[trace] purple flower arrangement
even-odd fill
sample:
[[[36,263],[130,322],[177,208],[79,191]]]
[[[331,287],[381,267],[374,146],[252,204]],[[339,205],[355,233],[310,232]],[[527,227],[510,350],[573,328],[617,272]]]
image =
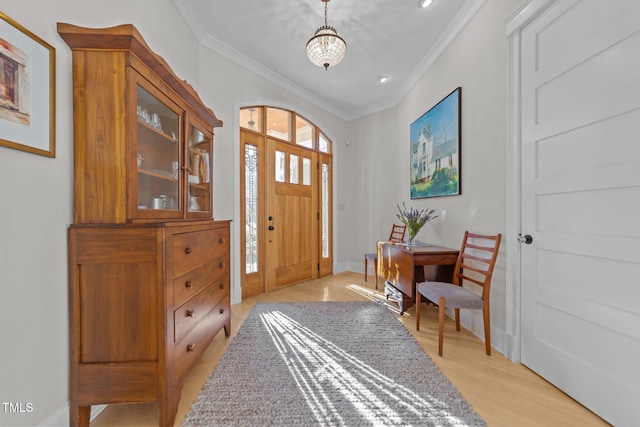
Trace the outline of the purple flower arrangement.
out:
[[[397,205],[399,212],[397,217],[407,228],[409,239],[409,243],[412,243],[415,237],[423,226],[428,222],[438,217],[438,215],[434,215],[435,210],[423,209],[421,210],[411,207],[407,209],[404,201],[401,208],[399,204]]]

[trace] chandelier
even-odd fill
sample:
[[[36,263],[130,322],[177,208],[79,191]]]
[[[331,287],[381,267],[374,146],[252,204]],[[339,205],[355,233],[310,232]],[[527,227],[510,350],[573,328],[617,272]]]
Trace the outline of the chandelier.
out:
[[[341,62],[346,53],[347,47],[346,42],[337,33],[334,27],[328,26],[327,19],[327,3],[331,0],[321,0],[325,5],[325,19],[324,26],[317,29],[314,35],[308,42],[306,46],[307,55],[312,63],[316,65],[327,69],[331,66],[334,66]]]

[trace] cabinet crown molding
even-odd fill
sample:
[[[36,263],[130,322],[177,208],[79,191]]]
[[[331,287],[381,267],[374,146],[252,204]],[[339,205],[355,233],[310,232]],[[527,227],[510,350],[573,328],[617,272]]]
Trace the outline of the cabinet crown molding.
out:
[[[224,123],[215,116],[214,112],[204,104],[195,90],[190,84],[176,75],[166,61],[149,47],[133,24],[124,24],[107,28],[88,28],[59,22],[56,29],[62,38],[72,50],[93,50],[130,51],[135,55],[156,74],[160,77],[174,90],[204,119],[213,127],[221,127]]]

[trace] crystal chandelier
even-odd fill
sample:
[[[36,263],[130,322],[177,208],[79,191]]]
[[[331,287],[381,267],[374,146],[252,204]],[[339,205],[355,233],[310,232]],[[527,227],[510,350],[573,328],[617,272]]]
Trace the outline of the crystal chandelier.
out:
[[[347,47],[346,42],[338,35],[334,27],[328,26],[327,19],[327,3],[331,0],[321,0],[325,5],[325,19],[324,26],[317,29],[314,35],[308,42],[306,46],[307,57],[316,65],[327,69],[331,66],[334,66],[341,62],[346,53]]]
[[[250,119],[247,123],[250,130],[255,130],[255,122],[253,119],[253,113],[255,110],[255,108],[249,108],[250,115]]]

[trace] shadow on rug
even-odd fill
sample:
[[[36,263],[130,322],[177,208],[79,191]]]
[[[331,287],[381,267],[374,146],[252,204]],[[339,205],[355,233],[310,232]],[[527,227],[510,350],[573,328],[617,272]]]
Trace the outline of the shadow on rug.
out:
[[[183,426],[410,426],[485,426],[484,422],[440,371],[398,319],[381,304],[370,302],[315,302],[311,303],[258,303],[244,322],[184,420]]]

